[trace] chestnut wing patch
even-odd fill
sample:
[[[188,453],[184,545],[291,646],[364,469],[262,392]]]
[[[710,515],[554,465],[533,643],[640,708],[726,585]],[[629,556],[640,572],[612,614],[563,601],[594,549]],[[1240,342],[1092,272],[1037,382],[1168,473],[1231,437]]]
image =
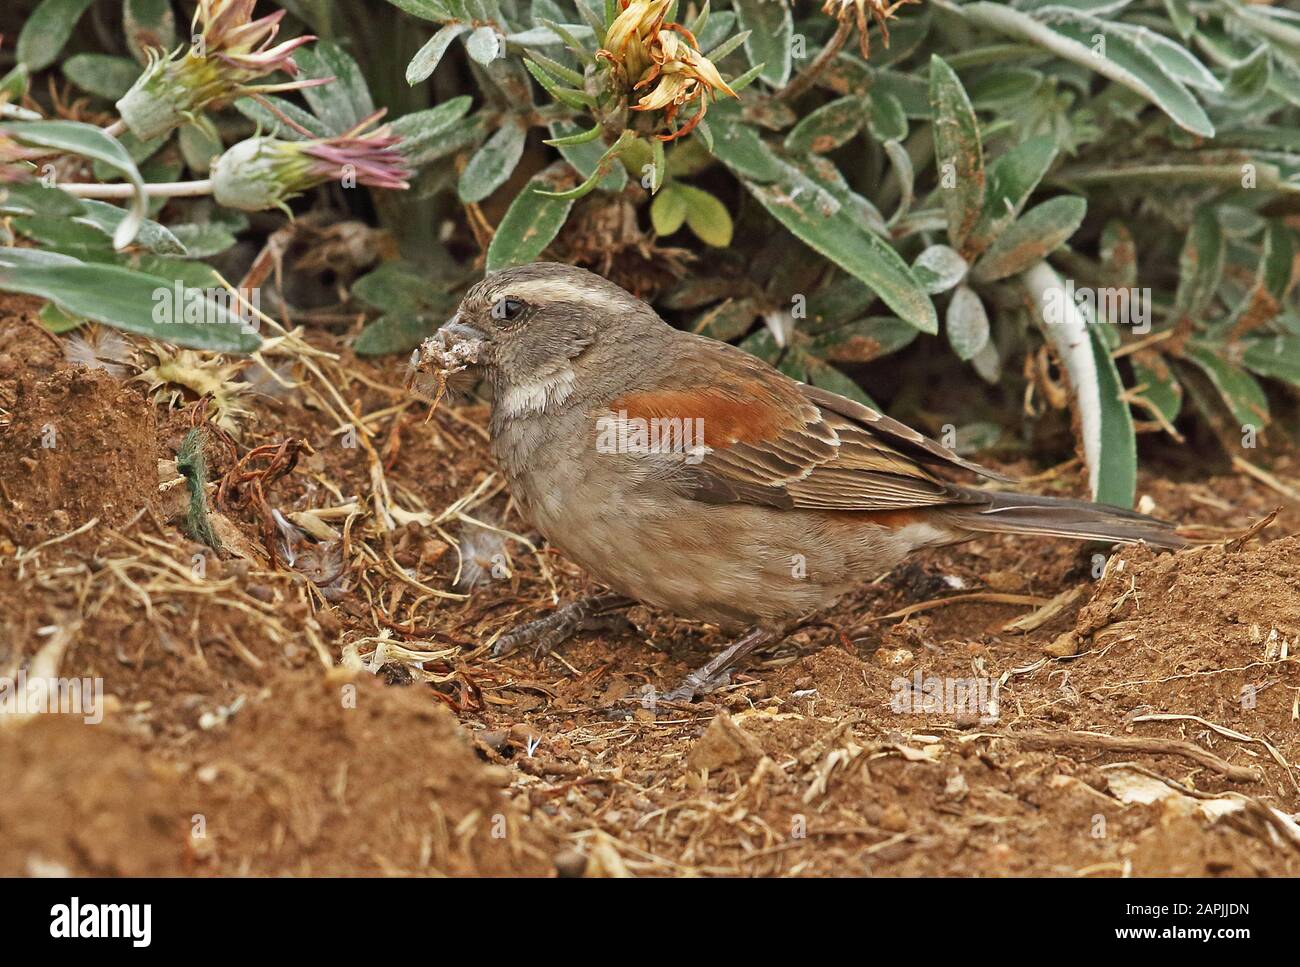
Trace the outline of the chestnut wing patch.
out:
[[[890,510],[961,502],[960,492],[857,423],[823,410],[802,394],[800,383],[768,379],[735,386],[664,390],[627,394],[611,403],[610,411],[621,420],[698,421],[704,448],[693,454],[656,454],[655,483],[666,483],[684,496],[707,503],[747,503],[773,507],[853,511]]]

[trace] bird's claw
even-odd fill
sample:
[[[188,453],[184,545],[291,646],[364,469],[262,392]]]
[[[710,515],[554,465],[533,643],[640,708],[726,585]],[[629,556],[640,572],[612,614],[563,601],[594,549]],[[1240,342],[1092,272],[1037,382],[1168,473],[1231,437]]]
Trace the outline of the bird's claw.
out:
[[[493,657],[502,657],[528,645],[532,644],[534,657],[540,659],[580,631],[622,631],[633,627],[623,614],[616,612],[593,613],[593,608],[611,606],[603,598],[596,607],[587,600],[575,602],[559,609],[554,613],[519,626],[498,639],[492,650]]]
[[[702,676],[698,672],[694,672],[687,676],[678,687],[661,696],[664,702],[692,703],[699,698],[723,688],[731,683],[731,669],[724,669],[712,677]]]

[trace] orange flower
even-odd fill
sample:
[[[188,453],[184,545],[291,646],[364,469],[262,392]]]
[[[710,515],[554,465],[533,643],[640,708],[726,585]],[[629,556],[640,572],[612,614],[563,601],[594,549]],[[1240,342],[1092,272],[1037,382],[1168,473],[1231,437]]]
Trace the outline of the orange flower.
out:
[[[889,47],[889,32],[887,22],[901,6],[909,4],[919,4],[921,0],[897,0],[891,3],[886,0],[826,0],[822,9],[825,14],[835,16],[840,22],[848,22],[851,16],[856,21],[859,32],[859,48],[864,58],[870,58],[870,47],[868,14],[880,26],[885,48]]]
[[[710,60],[698,51],[698,43],[690,31],[676,23],[662,23],[672,0],[624,0],[624,10],[611,25],[598,56],[610,62],[617,75],[635,92],[644,91],[631,109],[639,111],[662,110],[669,133],[658,135],[659,140],[670,141],[688,134],[705,115],[709,98],[720,92],[728,96],[737,97]],[[673,130],[674,119],[684,106],[698,99],[699,109],[684,126]]]

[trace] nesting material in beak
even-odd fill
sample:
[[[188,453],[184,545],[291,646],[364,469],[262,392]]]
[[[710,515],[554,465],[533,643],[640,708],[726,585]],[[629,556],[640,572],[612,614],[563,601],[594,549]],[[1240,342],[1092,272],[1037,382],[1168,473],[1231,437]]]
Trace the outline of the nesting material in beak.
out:
[[[484,342],[468,327],[452,322],[427,339],[412,353],[406,388],[431,401],[430,416],[436,409],[446,392],[449,378],[480,362]]]

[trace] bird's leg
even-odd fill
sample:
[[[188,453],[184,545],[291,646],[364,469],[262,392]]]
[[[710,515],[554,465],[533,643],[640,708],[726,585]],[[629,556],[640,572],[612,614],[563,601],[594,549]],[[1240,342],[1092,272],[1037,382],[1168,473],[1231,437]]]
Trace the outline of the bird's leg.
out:
[[[759,626],[750,631],[703,666],[687,675],[679,686],[664,696],[664,700],[686,702],[713,691],[729,682],[731,669],[758,648],[784,637],[784,629]]]
[[[541,657],[580,631],[615,629],[620,630],[628,626],[627,618],[617,612],[636,603],[632,598],[615,594],[605,594],[584,598],[559,608],[552,614],[519,626],[499,638],[492,650],[493,656],[504,656],[523,646],[533,645],[535,656]]]

